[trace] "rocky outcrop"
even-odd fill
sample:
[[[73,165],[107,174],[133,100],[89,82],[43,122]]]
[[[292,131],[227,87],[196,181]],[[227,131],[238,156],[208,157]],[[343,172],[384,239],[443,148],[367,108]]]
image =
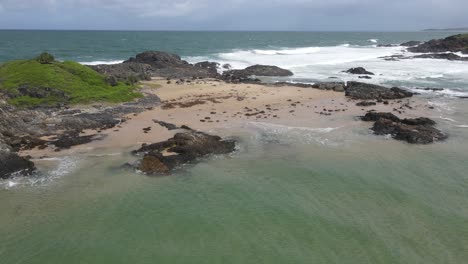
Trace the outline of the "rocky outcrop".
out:
[[[233,70],[225,71],[222,75],[221,79],[228,82],[247,82],[255,80],[249,77],[256,76],[281,77],[293,76],[293,73],[291,71],[274,66],[264,65],[255,65],[246,68],[242,70]]]
[[[15,153],[5,150],[0,150],[0,179],[6,179],[19,174],[23,175],[30,174],[35,171],[34,163],[27,159],[19,156]]]
[[[143,155],[142,159],[132,166],[142,172],[148,175],[168,174],[176,168],[184,164],[192,163],[199,158],[214,154],[226,154],[235,151],[235,142],[231,140],[223,140],[219,137],[186,128],[184,132],[178,133],[172,138],[166,141],[148,145],[144,144],[141,148],[133,152],[135,155]]]
[[[391,113],[384,113],[370,112],[360,119],[364,121],[373,121],[375,122],[372,129],[376,135],[391,135],[391,137],[397,140],[401,140],[413,144],[427,144],[446,139],[447,135],[434,127],[436,122],[428,118],[423,117],[412,119],[401,119]]]
[[[194,67],[196,67],[208,70],[214,76],[216,76],[218,73],[218,69],[220,65],[220,64],[215,62],[203,61],[205,62],[201,62],[194,64]]]
[[[412,47],[408,49],[410,52],[421,53],[429,53],[452,52],[460,52],[468,54],[468,34],[460,34],[458,35],[450,36],[444,39],[437,39],[426,42],[415,47]]]
[[[202,62],[194,65],[183,60],[177,55],[159,51],[148,51],[136,55],[135,57],[127,60],[122,63],[113,65],[105,65],[89,66],[99,72],[108,76],[114,76],[120,80],[128,78],[130,76],[136,76],[142,79],[147,79],[149,75],[154,77],[181,78],[216,78],[220,75],[217,72],[218,63]]]
[[[419,58],[438,59],[444,59],[454,61],[468,61],[468,57],[462,57],[457,55],[453,53],[431,53],[429,54],[425,54],[413,56],[412,58]]]
[[[347,84],[345,95],[354,99],[368,100],[377,99],[401,99],[403,98],[412,97],[413,93],[403,89],[395,87],[389,88],[382,86],[371,84],[359,82],[352,81],[348,81]]]
[[[128,114],[141,112],[150,107],[156,106],[160,103],[160,99],[156,96],[152,95],[148,95],[134,102],[126,103],[116,106],[102,106],[96,105],[87,109],[75,109],[66,107],[60,108],[50,108],[30,110],[19,109],[15,107],[2,103],[0,107],[0,177],[5,178],[12,174],[28,174],[34,170],[34,164],[27,159],[19,157],[15,152],[22,150],[54,146],[57,151],[63,149],[78,145],[85,144],[91,141],[100,139],[104,136],[98,133],[102,130],[112,128],[125,121],[124,116]],[[82,135],[81,132],[86,129],[95,130],[97,134],[91,135]],[[41,138],[45,136],[49,136],[47,140]]]
[[[323,90],[331,90],[339,92],[344,92],[345,90],[345,83],[343,82],[320,82],[315,84],[311,87]]]
[[[363,75],[374,75],[374,73],[367,71],[365,68],[361,67],[355,67],[357,68],[352,68],[345,71],[343,71],[350,74]]]
[[[109,65],[102,65],[88,66],[96,71],[107,76],[112,76],[118,80],[123,81],[127,80],[130,76],[134,76],[141,80],[145,80],[153,74],[153,68],[149,64],[133,62],[128,62],[126,63],[115,64]],[[108,84],[113,85],[109,79]]]
[[[311,88],[323,90],[332,90],[338,92],[344,92],[345,90],[345,83],[343,82],[321,82],[312,84],[302,83],[281,82],[277,82],[272,85],[278,87],[289,86],[301,88]]]
[[[409,42],[405,42],[401,44],[400,45],[400,46],[411,47],[419,45],[423,43],[422,41],[407,41]]]

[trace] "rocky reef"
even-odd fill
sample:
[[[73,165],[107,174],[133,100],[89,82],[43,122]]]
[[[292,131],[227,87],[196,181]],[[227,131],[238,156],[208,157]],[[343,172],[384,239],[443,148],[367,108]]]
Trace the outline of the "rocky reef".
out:
[[[374,123],[372,129],[376,135],[391,135],[391,137],[397,140],[405,141],[411,144],[427,144],[446,139],[447,135],[436,128],[435,129],[436,122],[428,118],[423,117],[411,119],[401,119],[393,114],[392,113],[378,112],[369,112],[364,116],[360,118],[364,121],[373,121]]]
[[[345,72],[350,74],[361,75],[374,75],[374,73],[367,71],[365,68],[361,67],[357,67],[355,68],[351,68],[343,72]]]
[[[275,66],[263,65],[255,65],[246,68],[242,70],[232,70],[226,71],[222,74],[221,79],[227,82],[239,83],[240,82],[259,82],[259,80],[251,79],[252,76],[257,76],[280,77],[285,77],[294,75],[291,71]]]
[[[218,64],[208,62],[198,63],[194,65],[182,60],[180,56],[166,52],[156,51],[149,51],[138,54],[120,64],[108,65],[103,65],[89,66],[98,72],[99,72],[108,76],[113,76],[120,80],[129,78],[129,76],[135,76],[141,79],[146,79],[153,76],[172,78],[217,78],[219,75],[216,69]],[[216,68],[212,67],[216,64]]]
[[[390,100],[395,99],[400,99],[409,97],[413,97],[413,93],[403,89],[397,87],[389,88],[382,86],[360,82],[348,81],[347,83],[345,95],[353,99],[369,100],[376,99]]]
[[[435,39],[421,44],[417,46],[408,48],[409,52],[422,53],[430,53],[453,52],[461,52],[468,55],[468,34],[458,34],[460,35],[455,35],[442,39]]]
[[[132,153],[136,155],[143,155],[143,158],[132,165],[128,164],[125,166],[134,168],[142,172],[147,175],[163,175],[168,174],[176,168],[182,165],[192,163],[199,159],[211,155],[232,153],[235,149],[235,141],[231,140],[224,140],[220,137],[193,130],[183,125],[183,132],[176,133],[173,137],[165,141],[152,144],[145,144],[139,149]],[[167,126],[167,122],[162,125]]]

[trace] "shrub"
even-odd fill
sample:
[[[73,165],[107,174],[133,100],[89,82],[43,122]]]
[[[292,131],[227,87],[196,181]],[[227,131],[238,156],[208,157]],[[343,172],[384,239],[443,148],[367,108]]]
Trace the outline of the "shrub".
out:
[[[55,57],[51,54],[46,52],[42,52],[35,60],[42,64],[50,64],[54,62],[55,61]]]
[[[127,78],[127,82],[126,80],[127,85],[129,85],[134,86],[139,80],[137,76],[133,75],[129,75]]]

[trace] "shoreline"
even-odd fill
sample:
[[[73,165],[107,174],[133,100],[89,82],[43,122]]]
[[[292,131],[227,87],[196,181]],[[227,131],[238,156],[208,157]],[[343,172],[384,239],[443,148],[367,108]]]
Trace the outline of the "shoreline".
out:
[[[378,112],[391,112],[410,104],[412,109],[406,107],[403,114],[396,113],[399,117],[412,118],[427,115],[431,110],[423,99],[412,97],[400,100],[392,100],[388,105],[380,104],[369,106],[357,106],[356,103],[362,101],[345,97],[344,93],[327,90],[289,86],[278,87],[261,84],[234,84],[212,79],[199,79],[192,82],[170,83],[164,78],[154,78],[142,83],[146,94],[157,96],[161,99],[161,104],[138,113],[134,113],[123,116],[126,121],[113,128],[102,130],[85,130],[80,136],[97,136],[101,139],[82,144],[57,152],[50,146],[44,149],[22,150],[19,154],[38,160],[45,157],[49,158],[88,152],[93,150],[120,149],[135,149],[146,143],[152,143],[161,142],[170,138],[181,130],[169,130],[154,121],[161,121],[180,126],[184,125],[196,130],[207,133],[214,130],[225,130],[229,128],[241,127],[248,122],[258,122],[291,127],[323,128],[338,127],[366,127],[371,128],[369,124],[355,120],[357,116],[362,116],[372,109]],[[222,137],[229,137],[229,134],[223,134]]]

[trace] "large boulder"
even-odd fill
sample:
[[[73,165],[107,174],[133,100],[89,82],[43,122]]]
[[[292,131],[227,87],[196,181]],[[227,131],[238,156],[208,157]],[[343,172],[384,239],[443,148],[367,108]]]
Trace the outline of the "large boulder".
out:
[[[171,67],[175,67],[179,66],[188,65],[189,63],[181,59],[178,55],[165,52],[157,51],[147,51],[136,55],[136,57],[129,59],[123,63],[140,63],[147,64],[154,68],[154,69]]]
[[[246,68],[242,70],[233,70],[225,71],[222,76],[222,79],[229,82],[248,82],[252,80],[250,77],[255,76],[279,77],[284,77],[291,76],[294,74],[290,71],[276,66],[262,65],[255,65]]]
[[[0,179],[6,179],[18,174],[30,174],[35,171],[35,167],[34,163],[27,159],[19,156],[15,153],[5,150],[0,150]]]
[[[458,35],[450,36],[444,39],[439,39],[431,40],[422,44],[418,46],[407,49],[412,52],[421,53],[429,53],[452,52],[462,52],[468,55],[468,34],[460,34]]]
[[[199,158],[214,154],[225,154],[233,152],[235,149],[235,142],[231,140],[223,140],[219,137],[196,131],[187,128],[185,132],[178,133],[172,138],[166,141],[161,142],[148,145],[144,144],[141,148],[133,152],[133,154],[140,155],[144,155],[142,160],[138,162],[135,166],[136,169],[148,175],[163,174],[167,174],[179,166],[185,164],[190,163]]]
[[[413,93],[403,89],[395,87],[389,88],[382,86],[371,84],[359,82],[351,81],[347,81],[346,93],[345,95],[354,99],[368,100],[377,99],[387,99],[385,100],[394,99],[400,99],[413,96]]]
[[[447,135],[434,127],[436,122],[428,118],[423,117],[412,119],[401,119],[391,113],[384,113],[370,112],[360,119],[364,121],[373,121],[375,122],[372,129],[376,135],[391,135],[391,137],[397,140],[402,140],[412,144],[429,144],[437,141],[446,139]]]
[[[374,73],[367,71],[365,68],[361,67],[357,67],[355,68],[351,68],[345,71],[346,73],[360,75],[374,75]]]

